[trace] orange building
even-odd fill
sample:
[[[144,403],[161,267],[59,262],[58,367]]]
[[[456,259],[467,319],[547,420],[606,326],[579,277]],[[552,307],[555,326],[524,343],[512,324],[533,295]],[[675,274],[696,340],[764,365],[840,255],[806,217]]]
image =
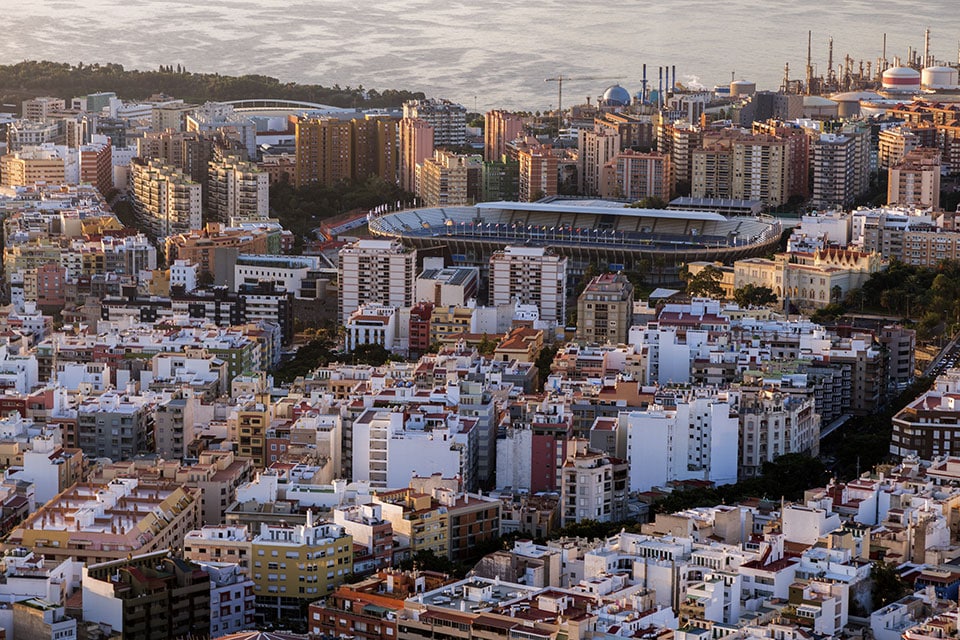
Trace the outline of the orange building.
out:
[[[519,201],[531,202],[541,198],[558,194],[558,184],[559,162],[550,145],[519,150],[518,156],[520,167],[519,190]]]

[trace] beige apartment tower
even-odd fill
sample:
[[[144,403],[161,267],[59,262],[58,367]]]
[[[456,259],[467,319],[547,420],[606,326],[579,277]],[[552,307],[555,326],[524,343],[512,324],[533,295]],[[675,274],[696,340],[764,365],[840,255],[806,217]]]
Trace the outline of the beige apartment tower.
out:
[[[577,339],[591,343],[603,344],[608,342],[614,344],[626,343],[628,332],[632,322],[634,295],[634,287],[623,273],[606,273],[594,277],[586,286],[577,301]]]

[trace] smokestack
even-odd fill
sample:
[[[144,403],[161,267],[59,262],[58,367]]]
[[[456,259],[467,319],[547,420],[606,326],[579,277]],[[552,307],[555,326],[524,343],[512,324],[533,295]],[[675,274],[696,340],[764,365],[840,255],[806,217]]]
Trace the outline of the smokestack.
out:
[[[659,75],[658,104],[662,109],[663,103],[663,67],[661,66],[657,69],[659,69]]]
[[[886,32],[883,35],[883,48],[882,48],[883,70],[885,71],[887,67],[886,44]]]
[[[646,105],[648,99],[647,90],[647,65],[644,63],[642,66],[643,77],[642,79],[641,102]]]
[[[673,81],[671,87],[671,92],[675,92],[676,90],[676,66],[672,64],[672,79]]]
[[[930,30],[928,27],[925,31],[924,53],[923,56],[923,67],[931,66],[930,57]]]

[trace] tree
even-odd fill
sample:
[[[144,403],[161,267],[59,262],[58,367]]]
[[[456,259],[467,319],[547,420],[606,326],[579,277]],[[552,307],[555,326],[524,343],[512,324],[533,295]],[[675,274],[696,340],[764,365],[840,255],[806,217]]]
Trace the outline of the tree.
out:
[[[477,347],[478,353],[481,355],[489,357],[493,354],[497,346],[497,342],[490,338],[487,333],[483,333],[481,340]]]
[[[647,196],[629,205],[630,208],[653,209],[666,209],[668,205],[668,202],[662,198],[655,196]]]
[[[686,293],[692,296],[699,296],[720,299],[725,297],[724,291],[722,285],[723,273],[717,268],[711,265],[708,265],[695,275],[688,277],[686,288]]]
[[[742,307],[758,307],[776,303],[778,299],[773,290],[765,286],[758,286],[751,284],[747,284],[734,290],[734,300]]]
[[[381,366],[389,360],[391,355],[390,351],[380,344],[371,343],[357,345],[353,350],[352,355],[355,362],[362,364],[367,364],[373,366]]]
[[[880,562],[875,562],[871,570],[872,588],[872,605],[876,610],[899,600],[907,594],[907,590],[893,566]]]

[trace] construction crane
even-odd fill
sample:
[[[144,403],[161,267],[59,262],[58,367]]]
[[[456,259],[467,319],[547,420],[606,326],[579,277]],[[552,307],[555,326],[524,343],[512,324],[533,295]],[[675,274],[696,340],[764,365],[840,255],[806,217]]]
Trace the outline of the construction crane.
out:
[[[558,137],[562,126],[562,87],[564,81],[583,81],[604,80],[608,81],[612,80],[616,81],[617,79],[606,78],[602,77],[571,77],[560,74],[556,77],[550,78],[546,78],[544,82],[556,82],[558,86],[558,101],[557,105],[558,119]]]

